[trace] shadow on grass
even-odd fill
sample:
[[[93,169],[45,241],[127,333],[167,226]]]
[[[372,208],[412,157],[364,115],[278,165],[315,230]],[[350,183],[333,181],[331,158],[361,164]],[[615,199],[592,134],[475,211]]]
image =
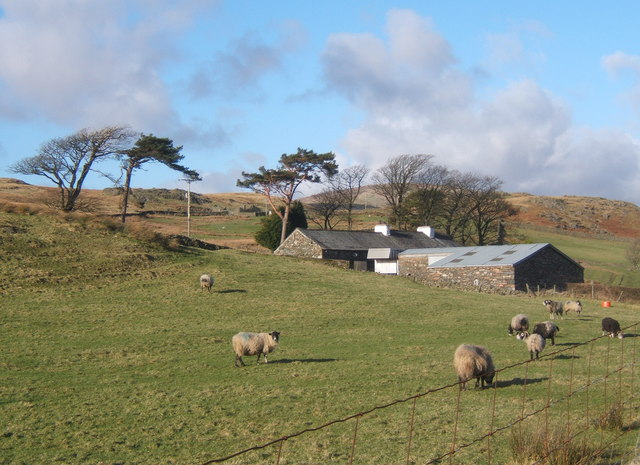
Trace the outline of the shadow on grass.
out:
[[[237,293],[247,293],[248,291],[244,289],[225,289],[227,290],[213,291],[220,294]]]
[[[283,364],[300,362],[301,363],[318,363],[333,362],[338,361],[338,359],[330,358],[309,358],[307,359],[281,359],[268,362],[271,363],[279,363]]]
[[[563,360],[580,359],[581,357],[573,355],[561,354],[562,355],[557,355],[553,357],[553,360]]]
[[[528,379],[518,378],[514,378],[510,380],[501,380],[497,381],[496,386],[497,388],[515,386],[519,386],[532,384],[541,383],[549,379],[545,377],[543,378],[532,378]]]

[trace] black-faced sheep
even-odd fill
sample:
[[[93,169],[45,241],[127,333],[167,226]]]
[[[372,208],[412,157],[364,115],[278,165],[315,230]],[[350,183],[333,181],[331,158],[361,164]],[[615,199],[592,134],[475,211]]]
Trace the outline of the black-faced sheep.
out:
[[[547,339],[551,339],[553,345],[555,345],[555,335],[559,332],[559,328],[554,322],[550,321],[546,321],[541,323],[537,323],[534,327],[532,333],[538,334],[542,336],[545,340]]]
[[[518,314],[513,317],[510,324],[508,328],[508,335],[512,335],[515,333],[526,331],[529,329],[529,321],[527,315],[522,314]]]
[[[603,318],[601,323],[602,325],[602,336],[607,335],[610,337],[616,337],[620,339],[624,337],[621,331],[620,325],[618,321],[614,319],[609,317]]]
[[[568,301],[563,304],[564,315],[568,315],[571,311],[575,312],[579,317],[581,313],[583,308],[583,307],[580,301]]]
[[[279,342],[280,332],[274,331],[269,333],[260,333],[242,332],[238,333],[232,337],[232,345],[236,356],[234,366],[239,367],[238,362],[245,366],[241,356],[250,355],[257,355],[257,364],[259,364],[260,358],[264,353],[265,363],[268,363],[267,354],[273,352],[277,347]]]
[[[544,300],[543,304],[548,310],[550,314],[551,319],[555,319],[555,316],[560,316],[563,320],[563,313],[564,311],[562,302],[553,301],[548,299]]]
[[[491,354],[485,347],[467,344],[461,344],[456,350],[454,354],[454,365],[460,385],[460,390],[465,390],[467,381],[476,378],[475,388],[480,387],[484,388],[485,384],[490,385],[493,381],[495,369]]]
[[[518,334],[517,338],[525,341],[528,350],[530,354],[530,359],[533,360],[534,354],[537,361],[539,358],[539,353],[544,349],[545,345],[545,339],[541,335],[534,333],[523,332]]]
[[[207,291],[211,292],[211,287],[212,289],[214,283],[214,279],[211,275],[207,274],[202,274],[199,279],[200,283],[201,289],[203,292],[206,288]]]

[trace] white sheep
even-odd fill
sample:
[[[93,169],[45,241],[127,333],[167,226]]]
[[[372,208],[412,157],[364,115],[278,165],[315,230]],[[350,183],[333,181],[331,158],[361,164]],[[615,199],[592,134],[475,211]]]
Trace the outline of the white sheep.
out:
[[[491,354],[485,347],[467,344],[461,344],[456,350],[454,354],[454,365],[460,385],[460,390],[465,390],[467,381],[476,378],[476,389],[480,384],[483,389],[485,384],[490,385],[493,381],[495,370]]]
[[[527,332],[522,332],[517,335],[517,338],[525,341],[527,347],[530,354],[530,359],[533,360],[534,354],[537,361],[539,358],[539,354],[545,347],[545,338],[538,334],[534,333],[530,334]]]
[[[559,332],[559,328],[554,322],[550,321],[546,321],[541,323],[538,323],[534,326],[533,333],[541,335],[545,339],[551,339],[553,345],[555,345],[555,335]]]
[[[564,311],[562,302],[553,301],[548,299],[544,300],[543,304],[548,310],[550,314],[551,319],[555,319],[555,316],[560,316],[562,320]]]
[[[620,325],[618,321],[614,319],[609,317],[603,318],[601,323],[602,327],[602,336],[608,335],[610,337],[616,337],[623,340],[623,334],[621,331]]]
[[[277,347],[279,342],[280,332],[275,331],[268,333],[260,333],[242,332],[238,333],[232,337],[232,346],[236,356],[234,366],[238,367],[238,361],[244,366],[246,366],[242,359],[243,355],[257,355],[257,364],[259,364],[260,358],[264,353],[265,363],[268,363],[267,354],[273,352]]]
[[[214,283],[214,279],[211,275],[207,274],[202,274],[199,279],[201,288],[202,291],[207,290],[211,293],[211,287],[212,289]]]
[[[579,317],[581,313],[583,308],[583,307],[580,301],[568,301],[563,304],[563,308],[565,315],[572,311],[574,311]]]
[[[515,333],[526,331],[529,329],[529,320],[527,315],[523,314],[518,314],[513,317],[510,324],[508,328],[508,335],[512,335]]]

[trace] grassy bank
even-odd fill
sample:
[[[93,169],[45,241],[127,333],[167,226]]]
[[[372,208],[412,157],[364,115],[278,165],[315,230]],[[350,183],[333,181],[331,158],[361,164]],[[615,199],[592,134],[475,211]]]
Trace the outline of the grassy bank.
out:
[[[527,313],[535,322],[548,318],[540,301],[524,297],[487,295],[428,288],[405,279],[343,270],[317,262],[228,250],[208,251],[189,249],[172,252],[116,232],[82,227],[81,234],[64,222],[49,223],[45,218],[3,216],[3,228],[21,220],[22,229],[13,233],[13,259],[9,267],[21,280],[4,274],[1,316],[0,449],[3,463],[196,464],[456,381],[451,362],[456,345],[466,342],[489,346],[499,369],[529,358],[523,343],[506,336],[506,327],[513,313]],[[508,424],[521,409],[531,410],[566,393],[570,382],[577,382],[578,364],[590,364],[591,380],[603,374],[624,346],[628,358],[640,337],[621,340],[604,339],[582,349],[500,374],[496,390],[470,390],[462,394],[458,441],[469,440],[489,428],[494,394],[497,425]],[[364,418],[359,428],[356,463],[405,463],[410,405],[405,403]],[[450,443],[458,392],[456,386],[419,399],[416,403],[414,440],[411,455],[419,464]],[[348,463],[354,424],[349,422],[286,442],[281,463]],[[638,321],[639,307],[621,304],[606,310],[588,301],[582,316],[560,321],[559,348],[599,336],[599,319],[612,311],[623,324]],[[268,365],[255,366],[249,356],[247,368],[234,369],[230,338],[237,331],[281,331],[281,344]],[[608,394],[593,386],[588,400],[592,415],[607,409],[615,394],[613,377]],[[494,438],[496,464],[511,461],[507,434]],[[229,463],[275,463],[272,449],[237,458]],[[217,280],[212,294],[199,291],[198,276],[203,272],[213,273]],[[28,234],[49,231],[50,243],[30,248]],[[462,453],[459,463],[471,463],[486,453],[481,446]],[[637,404],[625,414],[625,428],[637,428]],[[569,416],[581,418],[586,397],[575,398]],[[632,391],[630,374],[625,370],[619,384]],[[565,406],[554,411],[566,423]],[[634,439],[618,445],[624,451]],[[70,262],[58,267],[57,258]],[[524,379],[529,381],[523,397]]]

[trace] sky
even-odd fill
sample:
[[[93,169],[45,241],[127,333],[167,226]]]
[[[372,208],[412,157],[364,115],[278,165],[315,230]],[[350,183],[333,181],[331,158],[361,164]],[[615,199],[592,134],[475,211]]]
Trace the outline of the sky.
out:
[[[37,155],[42,143],[83,129],[122,125],[141,133],[171,138],[182,150],[182,164],[199,172],[203,179],[190,187],[198,193],[241,192],[236,183],[242,172],[256,172],[260,166],[276,168],[279,157],[302,148],[320,153],[333,152],[341,169],[361,163],[373,172],[394,157],[405,154],[432,154],[433,162],[455,171],[500,177],[505,191],[547,195],[585,195],[640,203],[640,3],[635,0],[604,1],[429,1],[327,0],[320,2],[281,0],[0,0],[0,177],[16,177],[32,184],[48,185],[44,177],[18,175],[10,170],[17,161]],[[132,188],[187,188],[179,173],[161,165],[149,165],[133,174]],[[92,172],[83,187],[99,189],[111,186],[111,180]],[[96,166],[100,171],[118,174],[119,166],[114,162]],[[314,193],[315,186],[303,186],[301,195]]]

